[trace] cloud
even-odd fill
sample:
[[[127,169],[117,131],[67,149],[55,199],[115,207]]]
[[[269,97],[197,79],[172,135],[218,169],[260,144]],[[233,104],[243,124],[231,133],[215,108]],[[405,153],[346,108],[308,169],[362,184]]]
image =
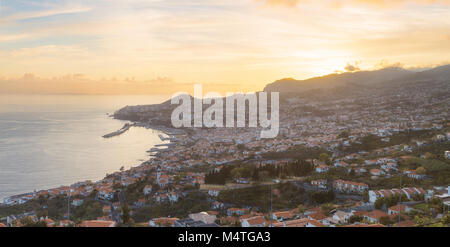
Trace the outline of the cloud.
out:
[[[7,16],[2,18],[0,18],[0,23],[7,22],[23,20],[37,18],[55,16],[55,15],[70,14],[86,12],[91,10],[93,8],[81,6],[76,6],[78,7],[67,7],[51,9],[38,11],[32,11],[24,12]]]
[[[340,1],[343,2],[347,2],[351,4],[358,5],[362,5],[380,7],[384,8],[395,7],[410,4],[430,5],[431,4],[450,4],[450,0],[351,0],[349,1]]]
[[[194,83],[188,82],[177,82],[169,77],[157,77],[152,79],[142,80],[135,79],[134,77],[123,78],[111,77],[112,78],[93,79],[83,74],[69,74],[51,78],[45,77],[41,77],[32,73],[27,73],[22,76],[14,78],[6,78],[0,77],[0,94],[93,94],[127,94],[131,95],[144,94],[171,94],[182,91],[193,94]],[[210,91],[220,92],[221,93],[239,91],[245,92],[250,91],[245,89],[242,84],[224,83],[204,83],[203,88],[205,92]]]
[[[7,54],[12,58],[25,58],[41,56],[49,56],[53,57],[57,56],[64,57],[71,57],[84,54],[84,50],[78,46],[72,45],[74,46],[64,45],[44,45],[46,46],[28,47],[21,48],[7,52]]]
[[[21,40],[31,37],[30,36],[29,34],[0,34],[0,42],[7,42]]]
[[[359,65],[360,62],[354,62],[354,64],[348,63],[346,64],[345,68],[344,68],[346,72],[355,72],[360,70]]]
[[[359,6],[371,7],[380,8],[388,8],[401,6],[411,4],[429,5],[432,4],[450,4],[450,0],[326,0],[321,2],[322,5],[326,5],[329,7],[336,8],[350,6],[350,7]],[[318,1],[310,0],[255,0],[257,1],[267,3],[265,4],[273,6],[276,5],[280,5],[290,7],[296,7],[302,4],[299,3],[315,3]]]
[[[390,62],[386,60],[382,60],[374,65],[375,70],[376,69],[393,68],[404,68],[404,64],[403,64],[399,62],[390,63]]]
[[[299,4],[301,0],[260,0],[258,1],[262,1],[269,5],[281,5],[290,7],[294,7],[297,6],[298,2]]]

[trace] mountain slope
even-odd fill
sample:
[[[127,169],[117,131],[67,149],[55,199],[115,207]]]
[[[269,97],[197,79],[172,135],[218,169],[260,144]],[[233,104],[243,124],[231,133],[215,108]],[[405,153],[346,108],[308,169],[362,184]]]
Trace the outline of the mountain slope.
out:
[[[365,87],[376,86],[385,82],[395,81],[399,81],[409,76],[414,76],[421,73],[423,77],[430,77],[429,74],[434,75],[438,73],[437,71],[432,71],[432,70],[420,72],[414,72],[399,68],[386,68],[381,70],[371,71],[361,71],[352,73],[334,74],[303,80],[285,79],[279,80],[267,85],[264,89],[264,91],[271,92],[283,92],[288,93],[303,92],[315,89],[326,89],[347,86],[361,86]],[[442,69],[438,70],[440,74],[446,75],[445,72],[448,69]]]

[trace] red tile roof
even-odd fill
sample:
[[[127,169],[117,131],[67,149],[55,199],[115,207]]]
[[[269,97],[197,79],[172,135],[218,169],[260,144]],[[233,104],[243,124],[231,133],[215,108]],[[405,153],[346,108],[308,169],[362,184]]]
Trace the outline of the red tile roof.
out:
[[[86,220],[88,221],[83,221],[80,225],[80,227],[112,227],[116,226],[116,222],[115,221],[111,221],[95,220]]]

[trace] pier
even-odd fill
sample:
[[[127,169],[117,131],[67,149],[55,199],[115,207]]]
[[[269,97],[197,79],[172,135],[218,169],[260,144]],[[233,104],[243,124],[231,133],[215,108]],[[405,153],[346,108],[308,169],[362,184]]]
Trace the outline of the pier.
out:
[[[104,135],[103,138],[109,138],[120,135],[124,133],[129,130],[133,125],[134,127],[134,124],[126,123],[122,128],[114,132]]]

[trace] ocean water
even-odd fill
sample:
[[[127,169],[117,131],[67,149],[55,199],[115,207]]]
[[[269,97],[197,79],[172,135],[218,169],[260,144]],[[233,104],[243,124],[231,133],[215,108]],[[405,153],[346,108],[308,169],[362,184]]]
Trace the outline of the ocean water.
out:
[[[138,165],[149,158],[147,151],[155,145],[163,143],[157,135],[162,132],[138,127],[134,127],[122,135],[106,139],[101,136],[119,129],[128,121],[115,120],[106,115],[126,105],[148,104],[159,103],[169,97],[164,95],[148,96],[85,96],[63,95],[0,95],[0,203],[4,197],[32,191],[57,187],[63,185],[69,185],[78,181],[91,180],[95,181],[103,178],[106,174],[117,171],[123,166],[127,168]]]

